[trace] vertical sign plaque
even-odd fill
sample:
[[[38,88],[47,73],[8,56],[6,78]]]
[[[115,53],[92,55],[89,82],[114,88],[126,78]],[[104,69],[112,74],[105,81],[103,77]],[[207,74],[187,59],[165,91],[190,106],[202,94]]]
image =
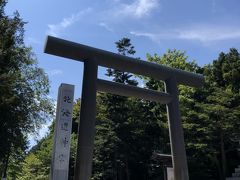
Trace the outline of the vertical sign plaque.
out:
[[[54,137],[53,152],[52,157],[51,172],[50,179],[53,180],[67,180],[68,178],[69,161],[70,151],[71,134],[72,126],[72,117],[73,105],[74,91],[74,87],[73,85],[65,84],[61,84],[59,88],[57,105],[56,118]]]

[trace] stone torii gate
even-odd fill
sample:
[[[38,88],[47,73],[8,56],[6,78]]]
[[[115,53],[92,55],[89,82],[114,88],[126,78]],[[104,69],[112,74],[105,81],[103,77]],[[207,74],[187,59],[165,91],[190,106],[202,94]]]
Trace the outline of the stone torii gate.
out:
[[[76,43],[54,37],[48,36],[46,42],[44,52],[50,54],[84,62],[84,70],[82,91],[80,117],[80,123],[78,131],[78,141],[76,162],[75,169],[75,180],[88,180],[91,178],[92,168],[92,161],[94,144],[95,128],[96,102],[96,91],[100,91],[119,95],[139,98],[147,100],[159,102],[167,105],[167,110],[169,126],[171,149],[175,180],[189,180],[187,162],[182,125],[179,108],[178,90],[177,85],[181,84],[193,87],[200,87],[203,85],[204,79],[202,75],[188,72],[136,59],[91,47]],[[154,78],[165,82],[165,92],[160,92],[108,81],[97,78],[98,66],[101,66],[120,70]]]

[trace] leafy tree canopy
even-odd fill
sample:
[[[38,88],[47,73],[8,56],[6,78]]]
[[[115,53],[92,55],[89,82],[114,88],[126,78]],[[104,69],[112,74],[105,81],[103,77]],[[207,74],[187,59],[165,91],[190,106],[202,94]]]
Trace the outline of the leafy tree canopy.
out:
[[[2,165],[6,167],[10,157],[14,154],[21,154],[20,151],[25,151],[27,147],[27,137],[28,133],[36,133],[37,130],[41,125],[49,116],[52,110],[52,106],[47,96],[49,89],[49,83],[48,78],[42,69],[38,67],[36,58],[32,52],[31,48],[25,46],[24,41],[24,23],[17,11],[11,16],[7,16],[4,11],[6,1],[2,0],[0,2],[0,83],[0,115],[1,113],[0,122],[0,130],[1,134],[0,139],[0,161]],[[5,167],[0,169],[6,169]]]

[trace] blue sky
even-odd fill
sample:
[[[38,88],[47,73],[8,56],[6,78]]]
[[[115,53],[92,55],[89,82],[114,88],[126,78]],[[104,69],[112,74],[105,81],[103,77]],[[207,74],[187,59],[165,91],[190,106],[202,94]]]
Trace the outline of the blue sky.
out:
[[[76,62],[42,53],[46,36],[50,35],[66,39],[109,51],[116,52],[114,42],[124,37],[130,38],[137,52],[135,57],[141,57],[144,61],[146,53],[162,55],[166,50],[175,48],[186,52],[190,60],[195,60],[200,65],[208,64],[214,59],[216,59],[221,51],[227,52],[229,48],[234,47],[240,50],[240,0],[234,0],[148,0],[83,0],[79,1],[75,0],[64,1],[50,0],[9,0],[6,8],[6,12],[9,16],[17,9],[24,21],[28,22],[25,26],[25,43],[33,48],[33,51],[36,55],[40,65],[47,73],[51,82],[51,91],[50,96],[56,100],[58,86],[62,83],[67,83],[75,85],[75,98],[80,97],[81,93],[82,74],[83,68],[82,63]],[[104,78],[104,69],[99,69],[99,76]],[[44,134],[45,130],[40,132]]]

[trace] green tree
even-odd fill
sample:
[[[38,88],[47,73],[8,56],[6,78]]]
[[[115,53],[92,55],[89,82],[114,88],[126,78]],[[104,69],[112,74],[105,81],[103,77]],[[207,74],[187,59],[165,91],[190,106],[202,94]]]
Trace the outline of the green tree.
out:
[[[221,52],[219,55],[218,59],[213,61],[213,64],[207,67],[206,70],[206,75],[208,76],[209,80],[214,82],[216,86],[230,89],[235,93],[239,93],[240,85],[239,86],[240,76],[240,55],[237,49],[233,48],[231,48],[229,52],[225,53]]]
[[[24,180],[34,179],[45,180],[49,179],[52,155],[53,142],[55,122],[53,122],[49,128],[49,133],[43,138],[33,147],[31,149],[28,153],[21,161],[21,163],[17,163],[16,166],[20,170],[11,170],[15,168],[8,168],[10,169],[8,173],[10,179],[15,179],[13,178]],[[73,121],[71,139],[70,155],[69,170],[69,179],[73,179],[74,174],[75,156],[76,158],[77,142],[76,127],[73,126],[77,126],[75,122],[79,120],[80,99],[79,99],[74,102],[73,109]],[[13,164],[11,162],[10,166],[15,164]]]
[[[1,115],[0,120],[0,133],[1,131],[0,140],[0,155],[1,173],[6,177],[7,168],[10,160],[17,156],[19,154],[24,154],[27,147],[27,133],[35,133],[36,131],[46,119],[51,111],[51,104],[47,97],[49,86],[48,78],[42,69],[37,66],[37,61],[30,48],[24,45],[24,23],[16,11],[13,16],[9,16],[5,15],[4,10],[7,1],[1,0],[0,3],[0,83],[0,111]]]
[[[231,173],[236,165],[236,160],[240,158],[237,155],[238,140],[240,139],[240,134],[238,129],[240,122],[239,123],[240,115],[240,108],[239,83],[238,83],[240,79],[239,72],[240,55],[236,49],[232,48],[228,53],[220,53],[218,59],[213,61],[213,63],[208,65],[204,67],[204,71],[206,78],[206,83],[205,87],[208,87],[203,94],[207,92],[208,96],[201,100],[205,103],[205,112],[209,118],[208,126],[211,127],[211,140],[209,143],[211,146],[209,154],[211,154],[215,164],[216,168],[215,176],[221,179],[225,179],[227,175],[231,175]]]
[[[98,110],[96,132],[95,150],[94,173],[94,179],[130,179],[129,166],[129,140],[130,136],[129,121],[129,112],[130,101],[125,97],[115,95],[107,94],[98,94]],[[131,85],[137,85],[137,82],[132,78],[132,74],[115,69],[107,69],[107,76],[112,77],[115,82]],[[134,48],[128,38],[123,38],[115,43],[119,54],[124,55],[133,55],[135,52]]]
[[[38,178],[43,176],[41,176],[41,172],[42,168],[41,170],[42,165],[41,161],[37,158],[37,156],[32,153],[27,156],[23,165],[22,174],[24,176],[22,176],[18,178],[23,180],[38,179],[44,179],[42,178]]]
[[[197,147],[202,147],[201,142],[194,141],[194,136],[192,135],[197,135],[196,127],[198,127],[199,121],[196,121],[197,113],[194,109],[195,101],[194,99],[195,95],[195,90],[196,89],[180,85],[178,87],[179,91],[179,95],[181,116],[182,121],[184,130],[186,148],[188,157],[188,162],[193,164],[197,164],[195,160],[191,157],[190,153],[195,152]],[[187,71],[200,73],[201,69],[194,61],[189,61],[187,55],[186,57],[185,53],[174,49],[173,50],[169,50],[161,56],[155,54],[152,56],[147,54],[148,61],[159,64]],[[146,106],[147,111],[151,111],[155,113],[156,120],[161,128],[162,132],[158,143],[159,145],[155,147],[158,152],[169,154],[172,152],[170,151],[169,136],[168,123],[166,115],[166,106],[161,106],[157,103],[151,102],[153,103]],[[163,82],[154,80],[154,79],[145,77],[144,80],[147,88],[152,89],[159,91],[164,91],[164,86]],[[205,179],[204,175],[206,174],[202,171],[200,173],[198,169],[199,174],[200,174],[199,179]],[[195,169],[190,169],[190,178],[191,174],[195,173]],[[156,170],[159,171],[159,169],[157,169],[151,173],[157,174]],[[190,145],[194,145],[194,147],[190,148]],[[198,176],[194,176],[195,180]],[[192,165],[188,166],[192,168]]]
[[[69,179],[72,180],[74,176],[74,171],[75,161],[77,150],[77,140],[78,126],[80,115],[80,108],[81,100],[80,98],[76,100],[73,105],[73,112],[72,125],[71,142],[70,151],[69,168]]]
[[[204,73],[206,81],[203,88],[197,89],[187,87],[179,85],[179,94],[181,115],[183,124],[190,175],[190,179],[225,179],[226,175],[230,175],[233,167],[237,165],[235,160],[239,158],[236,152],[239,135],[238,129],[239,125],[239,91],[238,84],[236,83],[238,76],[235,70],[239,68],[239,53],[234,49],[230,49],[230,52],[226,54],[221,53],[218,59],[203,68],[198,67],[194,61],[190,62],[187,62],[187,58],[184,53],[174,50],[170,50],[161,57],[154,55],[153,57],[149,56],[148,59],[153,62],[193,72]],[[147,78],[146,84],[148,88],[157,89],[163,90],[163,83]]]

